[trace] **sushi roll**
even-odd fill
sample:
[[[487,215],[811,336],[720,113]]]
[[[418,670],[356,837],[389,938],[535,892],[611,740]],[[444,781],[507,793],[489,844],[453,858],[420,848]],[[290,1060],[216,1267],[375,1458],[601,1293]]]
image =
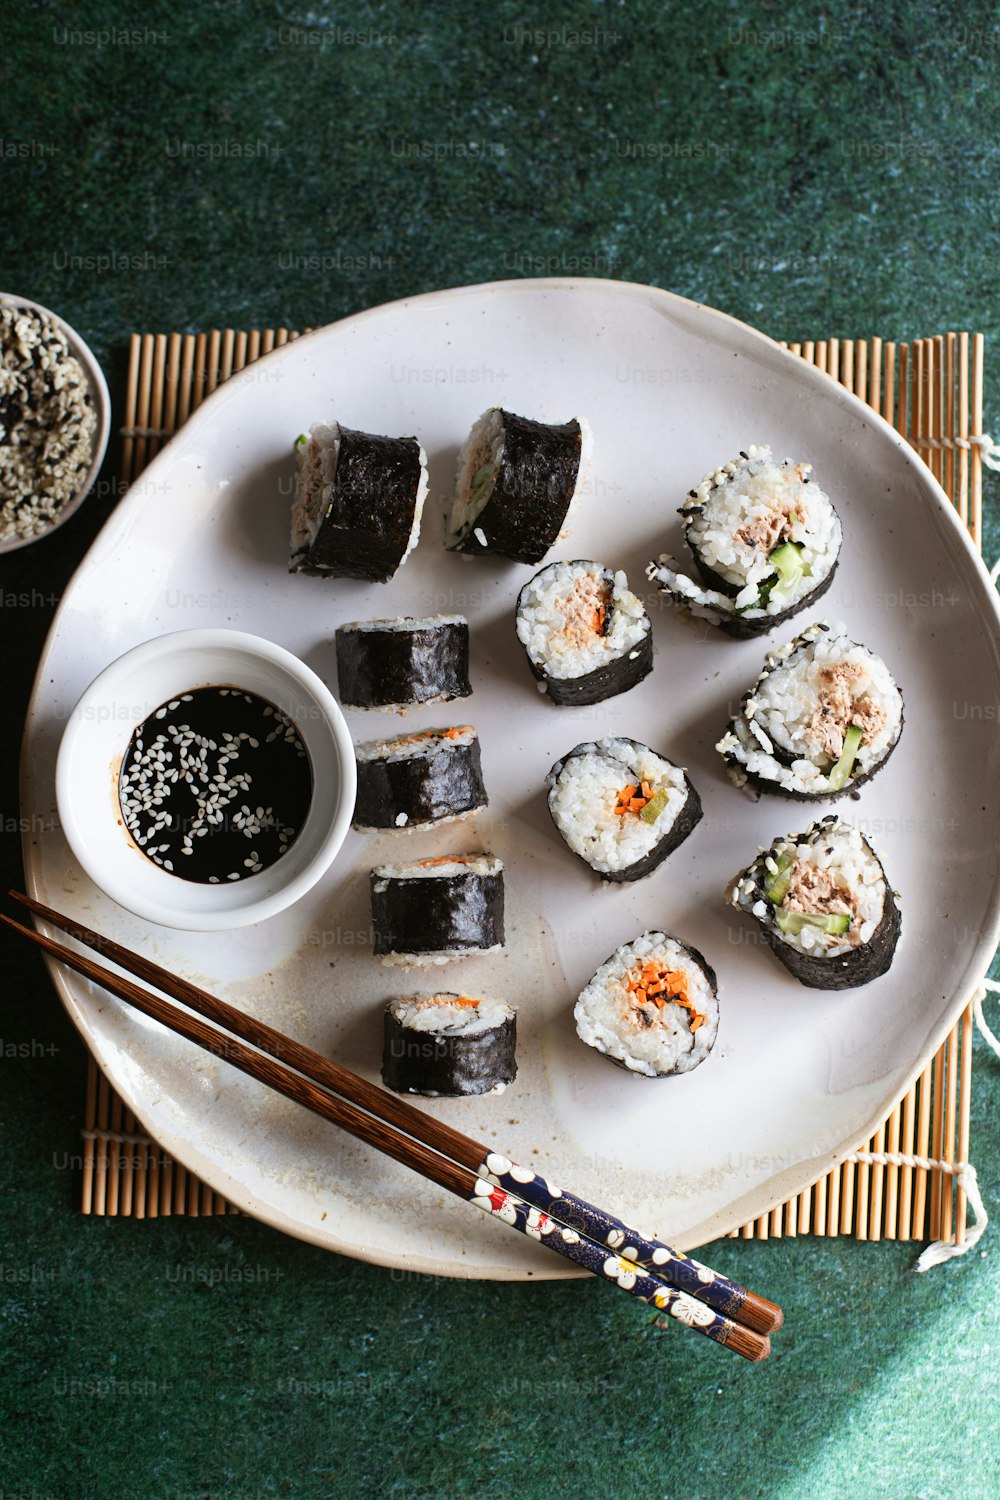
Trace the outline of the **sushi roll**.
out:
[[[652,639],[650,621],[641,600],[629,590],[625,573],[586,559],[553,563],[539,571],[520,591],[516,608],[516,632],[540,689],[556,706],[589,706],[631,689],[652,671]]]
[[[769,446],[752,447],[709,475],[689,494],[679,512],[700,581],[690,578],[667,553],[649,564],[646,575],[677,604],[735,637],[747,638],[763,634],[817,600],[831,584],[842,541],[842,526],[831,502],[812,477],[809,463],[775,460]]]
[[[811,988],[838,990],[863,986],[889,970],[900,934],[900,911],[880,860],[863,834],[829,814],[804,831],[778,839],[731,882],[725,897],[730,904],[755,919],[774,953],[797,980]]]
[[[546,780],[549,810],[558,831],[570,849],[604,879],[613,882],[633,881],[649,874],[684,841],[702,817],[700,798],[683,770],[633,739],[611,737],[595,742],[581,743],[553,766]]]
[[[438,857],[375,868],[370,875],[370,883],[375,954],[388,964],[417,965],[443,964],[454,958],[498,952],[504,943],[504,894],[502,861],[486,853]]]
[[[427,828],[466,815],[487,805],[488,800],[482,776],[479,741],[475,728],[468,725],[426,731],[356,746],[357,796],[352,826],[360,830]]]
[[[658,1077],[690,1072],[705,1060],[717,1039],[719,1014],[716,974],[699,952],[660,931],[648,931],[618,949],[599,969],[577,999],[574,1014],[579,1038],[622,1068],[646,1077]]]
[[[449,549],[465,553],[497,554],[522,563],[539,563],[558,538],[589,463],[592,437],[587,423],[582,419],[551,425],[521,417],[499,408],[490,408],[477,421],[459,455],[455,495],[445,542]]]
[[[801,800],[835,799],[861,785],[882,767],[898,741],[903,723],[903,699],[885,663],[874,652],[848,638],[843,627],[817,623],[767,657],[763,672],[743,699],[727,731],[716,747],[725,759],[732,780],[755,796],[769,791]]]
[[[439,704],[470,695],[469,668],[469,632],[467,622],[460,616],[442,615],[428,618],[402,618],[347,623],[336,630],[336,650],[340,699],[344,707],[396,711],[419,705]]]
[[[320,576],[353,578],[379,582],[389,581],[417,544],[428,483],[425,453],[415,437],[393,438],[356,431],[334,423],[314,426],[296,442],[296,482],[292,513],[290,571]]]
[[[516,1078],[516,1014],[503,1000],[448,993],[405,996],[391,1000],[385,1008],[382,1077],[386,1086],[394,1091],[434,1097],[454,1097],[501,1093]]]

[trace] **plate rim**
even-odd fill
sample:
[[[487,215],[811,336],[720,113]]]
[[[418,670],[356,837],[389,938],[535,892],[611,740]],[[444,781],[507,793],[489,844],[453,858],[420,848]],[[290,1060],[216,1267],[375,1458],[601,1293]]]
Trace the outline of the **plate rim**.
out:
[[[540,1257],[537,1269],[499,1265],[467,1267],[403,1249],[392,1253],[346,1240],[267,1205],[262,1206],[222,1168],[206,1160],[191,1139],[148,1129],[144,1101],[133,1097],[113,1076],[112,1060],[91,1029],[85,1007],[75,995],[69,973],[47,954],[44,961],[57,994],[101,1071],[157,1145],[248,1216],[302,1241],[369,1264],[455,1279],[521,1282],[581,1279],[588,1274],[553,1256]],[[231,400],[246,377],[252,379],[262,360],[271,360],[301,343],[389,312],[468,294],[558,290],[574,292],[601,288],[606,294],[636,296],[718,321],[795,371],[796,377],[824,393],[832,378],[754,326],[712,306],[650,284],[595,277],[535,277],[466,284],[395,298],[311,329],[259,357],[208,395],[141,473],[144,478],[165,457],[181,434],[194,432],[225,398]],[[969,965],[978,976],[959,989],[887,1107],[880,1105],[870,1127],[816,1157],[788,1166],[674,1240],[678,1249],[691,1250],[738,1230],[743,1224],[772,1212],[789,1198],[812,1187],[874,1135],[928,1066],[980,987],[1000,942],[1000,883],[995,887],[991,925],[981,931]],[[1000,635],[1000,600],[981,555],[946,492],[906,439],[875,409],[834,380],[838,400],[891,440],[923,487],[930,492],[980,585],[977,602],[984,617],[992,617],[995,651]],[[19,787],[22,814],[31,782],[29,745],[37,720],[46,662],[57,641],[64,609],[111,521],[143,500],[137,477],[109,515],[67,583],[43,643],[28,704],[21,745]],[[39,870],[26,828],[21,840],[26,885],[31,896],[42,900]],[[795,1185],[782,1186],[796,1172]],[[807,1167],[808,1181],[800,1182]]]

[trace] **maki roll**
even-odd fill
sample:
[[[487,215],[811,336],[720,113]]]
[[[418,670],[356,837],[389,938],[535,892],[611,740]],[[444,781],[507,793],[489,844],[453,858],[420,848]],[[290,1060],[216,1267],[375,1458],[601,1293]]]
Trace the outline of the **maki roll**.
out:
[[[633,739],[611,737],[595,742],[581,743],[553,766],[546,779],[549,809],[556,827],[569,848],[605,880],[613,882],[633,881],[649,874],[684,841],[702,817],[701,802],[685,771]]]
[[[803,800],[828,799],[842,796],[867,781],[885,763],[899,739],[903,721],[903,699],[885,663],[868,648],[849,639],[843,627],[817,623],[767,657],[761,676],[741,701],[739,711],[716,747],[725,759],[732,780],[756,796],[765,791]]]
[[[469,725],[431,730],[356,746],[357,794],[352,826],[360,830],[429,828],[447,820],[461,817],[487,805],[488,800],[482,776],[479,740],[475,729]]]
[[[521,563],[538,563],[557,540],[590,461],[591,436],[588,424],[582,419],[551,425],[524,418],[498,408],[490,408],[478,419],[458,457],[456,489],[445,543],[450,549],[465,553],[495,553]]]
[[[290,571],[321,576],[354,578],[383,583],[390,580],[417,544],[428,481],[425,453],[415,437],[390,438],[357,431],[335,424],[314,426],[296,441],[296,482],[292,513]]]
[[[732,881],[726,893],[727,902],[756,920],[774,953],[797,980],[811,988],[839,990],[863,985],[889,971],[900,934],[900,911],[878,856],[863,834],[829,814],[804,832],[780,838]]]
[[[842,541],[841,523],[829,499],[812,478],[809,463],[775,460],[769,446],[751,448],[709,475],[689,494],[679,513],[701,583],[679,570],[673,558],[664,553],[648,566],[646,575],[677,604],[735,637],[746,638],[762,634],[817,600],[831,584]]]
[[[577,1000],[574,1013],[579,1038],[622,1068],[644,1076],[657,1077],[689,1072],[701,1064],[715,1045],[719,1017],[716,974],[698,951],[659,931],[648,931],[619,949],[602,965]]]
[[[516,1078],[516,1018],[514,1010],[501,999],[472,998],[463,994],[441,993],[391,999],[385,1009],[382,1077],[386,1086],[398,1093],[453,1097],[501,1093]]]
[[[486,853],[437,857],[396,865],[377,866],[370,874],[370,883],[375,953],[388,964],[419,965],[442,964],[459,957],[498,952],[504,943],[504,894],[502,861]]]
[[[642,681],[652,670],[652,629],[642,601],[629,590],[625,573],[588,560],[551,563],[534,576],[520,591],[516,608],[516,631],[540,690],[557,706],[590,706],[625,691]]]
[[[472,694],[469,679],[469,629],[463,617],[442,615],[428,618],[402,618],[349,623],[338,628],[335,636],[340,699],[343,706],[360,709],[401,710],[411,706],[442,703]]]

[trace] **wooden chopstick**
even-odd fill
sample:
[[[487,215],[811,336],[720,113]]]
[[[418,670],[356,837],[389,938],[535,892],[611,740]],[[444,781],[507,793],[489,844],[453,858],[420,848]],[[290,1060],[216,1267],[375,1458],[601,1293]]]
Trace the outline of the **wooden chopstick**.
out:
[[[447,1126],[183,980],[29,898],[13,893],[22,903],[111,958],[261,1048],[254,1052],[80,954],[3,916],[0,920],[67,964],[176,1031],[318,1113],[463,1198],[488,1209],[528,1233],[589,1270],[612,1278],[642,1300],[663,1309],[753,1361],[766,1357],[770,1342],[749,1324],[748,1317],[768,1318],[771,1330],[781,1325],[780,1309],[682,1255],[634,1233],[620,1222],[452,1130]],[[696,1282],[702,1295],[693,1301],[685,1282]]]

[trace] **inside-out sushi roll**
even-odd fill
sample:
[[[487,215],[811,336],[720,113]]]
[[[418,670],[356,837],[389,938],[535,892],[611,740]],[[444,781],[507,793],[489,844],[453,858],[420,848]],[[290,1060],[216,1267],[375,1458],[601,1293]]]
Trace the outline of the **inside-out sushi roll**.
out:
[[[516,608],[516,632],[535,678],[552,703],[561,706],[589,706],[626,691],[645,678],[652,669],[652,629],[642,601],[628,589],[626,574],[587,559],[552,563],[538,572],[520,591]]]
[[[761,676],[741,701],[739,712],[716,747],[725,759],[732,781],[753,793],[772,792],[803,800],[837,798],[868,780],[885,763],[899,739],[903,721],[903,699],[886,665],[874,652],[848,638],[843,626],[817,623],[767,657]]]
[[[719,1014],[716,974],[697,950],[660,931],[648,931],[618,949],[599,969],[576,1001],[574,1015],[579,1038],[623,1068],[648,1078],[689,1072],[701,1064],[712,1049],[717,1038]]]
[[[356,746],[357,792],[353,826],[360,830],[428,828],[487,806],[488,799],[483,781],[478,735],[471,725],[429,730]]]
[[[549,809],[556,827],[570,849],[602,877],[611,882],[633,881],[649,874],[684,841],[702,817],[701,801],[683,769],[633,739],[612,737],[580,744],[554,765],[547,778]]]
[[[817,600],[832,582],[842,540],[841,524],[830,500],[812,477],[809,463],[775,460],[769,446],[755,446],[706,476],[688,496],[680,510],[684,531],[701,582],[691,579],[667,553],[649,564],[646,574],[671,600],[734,636],[744,638],[762,634]]]
[[[375,954],[388,964],[419,965],[442,964],[455,958],[499,951],[504,941],[504,893],[502,860],[486,853],[443,856],[374,868],[370,875],[370,883]]]
[[[405,996],[391,1000],[385,1008],[382,1077],[385,1084],[396,1092],[451,1097],[500,1093],[516,1078],[516,1013],[505,1001],[493,998],[475,998],[454,992]]]
[[[359,709],[400,710],[413,706],[445,703],[472,693],[469,677],[469,632],[466,620],[459,615],[443,615],[426,618],[404,618],[354,622],[339,627],[335,633],[340,702],[345,706]]]
[[[321,576],[346,577],[382,582],[391,579],[417,544],[428,482],[425,452],[414,437],[391,438],[353,430],[336,423],[314,426],[296,442],[296,484],[292,512],[290,571]]]
[[[450,549],[462,552],[498,554],[522,563],[539,563],[558,538],[589,464],[591,436],[587,422],[578,418],[562,424],[548,424],[524,418],[499,408],[490,408],[477,420],[459,455],[455,494],[445,542]]]
[[[900,934],[900,911],[878,856],[863,834],[829,814],[805,831],[779,838],[732,881],[725,895],[730,904],[756,920],[773,951],[795,978],[808,987],[836,990],[864,985],[889,970]]]

